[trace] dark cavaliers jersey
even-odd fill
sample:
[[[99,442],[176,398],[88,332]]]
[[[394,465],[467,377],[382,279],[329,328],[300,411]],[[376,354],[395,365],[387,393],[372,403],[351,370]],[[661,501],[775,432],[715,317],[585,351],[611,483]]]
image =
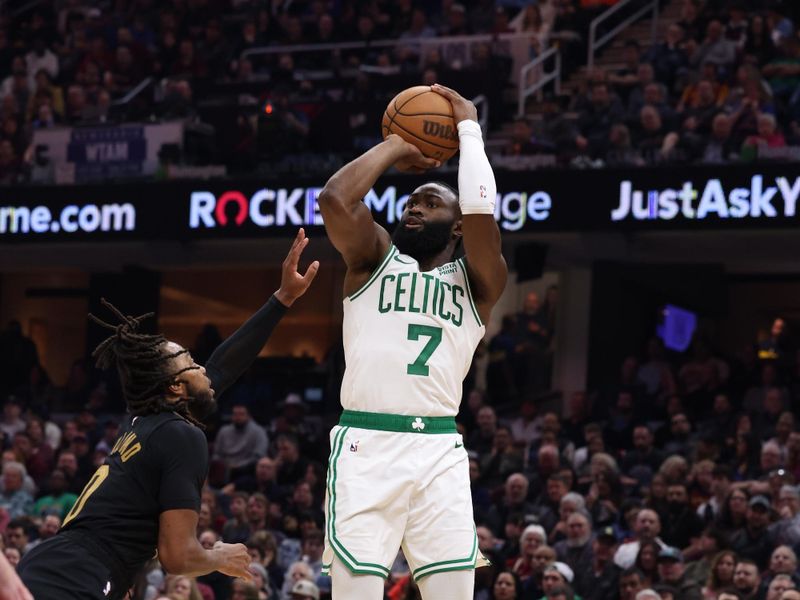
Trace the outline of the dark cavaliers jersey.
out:
[[[201,491],[208,469],[208,450],[204,432],[170,411],[158,414],[127,418],[121,434],[103,465],[95,472],[68,515],[58,535],[31,550],[20,563],[20,571],[24,582],[37,592],[37,599],[48,600],[70,598],[103,598],[116,600],[123,598],[140,568],[157,553],[159,514],[168,510],[185,509],[200,511]],[[273,295],[264,306],[214,351],[206,366],[206,372],[219,398],[253,362],[286,309]],[[88,569],[83,550],[93,556],[107,568]],[[79,563],[72,561],[77,551]],[[114,582],[105,580],[109,574]]]
[[[205,435],[200,429],[172,412],[127,418],[123,430],[109,455],[91,478],[66,518],[61,531],[78,540],[83,539],[104,552],[108,552],[112,562],[125,572],[121,574],[129,583],[144,564],[156,554],[160,513],[171,509],[188,509],[199,511],[201,500],[201,490],[208,471],[208,450]]]

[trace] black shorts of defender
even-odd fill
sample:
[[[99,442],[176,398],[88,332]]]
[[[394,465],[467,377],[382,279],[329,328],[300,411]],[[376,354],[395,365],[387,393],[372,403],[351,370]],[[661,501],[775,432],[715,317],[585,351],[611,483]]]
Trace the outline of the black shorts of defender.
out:
[[[62,535],[56,536],[38,545],[24,555],[18,567],[18,574],[36,600],[118,600],[123,598],[128,590],[118,590],[113,588],[111,571],[82,546]]]

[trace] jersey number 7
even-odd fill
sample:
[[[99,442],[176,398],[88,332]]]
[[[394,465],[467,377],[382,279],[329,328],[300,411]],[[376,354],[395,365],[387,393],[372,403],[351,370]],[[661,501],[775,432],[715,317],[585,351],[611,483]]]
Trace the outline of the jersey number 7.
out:
[[[421,336],[430,338],[429,339],[414,362],[407,365],[407,374],[412,375],[425,376],[429,376],[429,367],[427,363],[433,353],[441,342],[442,336],[442,328],[438,327],[416,324],[408,324],[408,330],[407,339],[413,341],[418,341]]]

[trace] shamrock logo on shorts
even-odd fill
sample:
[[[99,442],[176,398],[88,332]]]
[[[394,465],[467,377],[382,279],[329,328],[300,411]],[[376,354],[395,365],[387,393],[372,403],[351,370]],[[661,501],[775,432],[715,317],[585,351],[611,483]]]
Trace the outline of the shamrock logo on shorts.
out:
[[[425,424],[420,417],[417,417],[413,423],[412,424],[412,428],[420,431],[424,430],[425,426]]]

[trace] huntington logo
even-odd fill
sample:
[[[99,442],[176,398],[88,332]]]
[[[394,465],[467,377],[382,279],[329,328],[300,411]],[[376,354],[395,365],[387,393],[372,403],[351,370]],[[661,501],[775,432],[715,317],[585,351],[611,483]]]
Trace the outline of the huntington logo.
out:
[[[427,135],[447,140],[453,141],[457,140],[456,130],[451,125],[443,125],[434,121],[423,120],[423,132]]]
[[[413,429],[422,432],[425,428],[425,424],[420,417],[417,417],[413,423],[411,425]]]

